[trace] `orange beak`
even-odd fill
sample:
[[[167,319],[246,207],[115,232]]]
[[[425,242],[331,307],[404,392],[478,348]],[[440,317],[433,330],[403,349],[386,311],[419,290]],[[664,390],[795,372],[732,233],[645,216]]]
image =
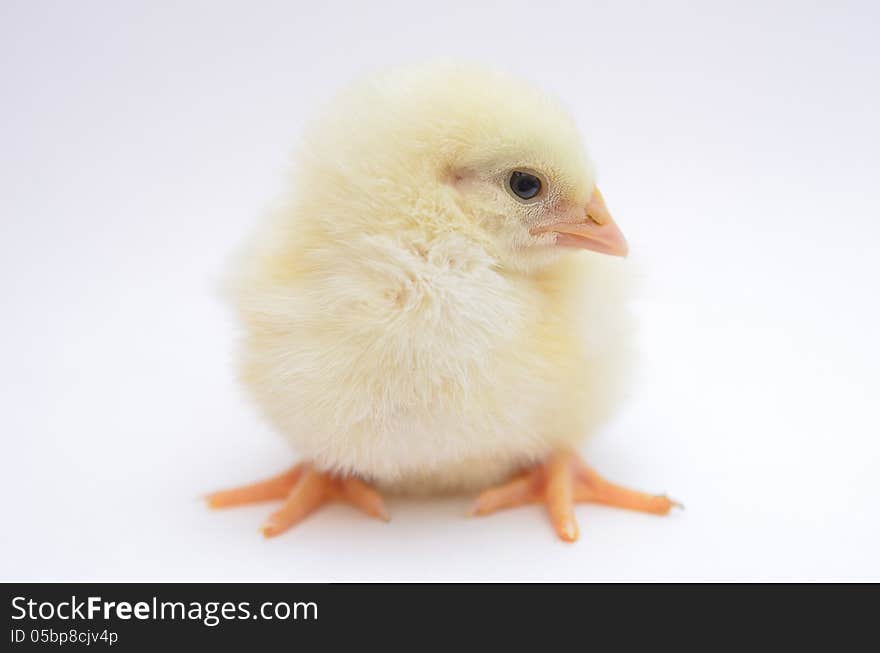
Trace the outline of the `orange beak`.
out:
[[[596,187],[586,208],[585,221],[576,223],[560,222],[542,226],[531,230],[532,235],[552,232],[557,234],[556,245],[561,246],[585,249],[614,256],[627,256],[628,248],[625,238],[611,216],[598,189]]]

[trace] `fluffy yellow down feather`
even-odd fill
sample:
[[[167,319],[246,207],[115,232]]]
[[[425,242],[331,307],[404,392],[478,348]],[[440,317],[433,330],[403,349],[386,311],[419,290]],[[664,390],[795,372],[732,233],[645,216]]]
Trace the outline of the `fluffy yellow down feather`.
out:
[[[617,405],[626,375],[630,336],[624,260],[553,246],[554,234],[530,235],[529,229],[551,211],[582,210],[595,186],[594,172],[573,122],[559,106],[533,88],[504,76],[463,65],[434,64],[384,73],[350,89],[311,127],[298,157],[288,197],[261,225],[235,262],[230,290],[244,329],[240,352],[241,380],[271,423],[318,469],[356,475],[386,490],[417,493],[476,489],[503,479],[516,469],[541,461],[555,448],[575,445],[595,430]],[[545,201],[524,204],[508,193],[504,181],[512,168],[541,171],[549,190]]]

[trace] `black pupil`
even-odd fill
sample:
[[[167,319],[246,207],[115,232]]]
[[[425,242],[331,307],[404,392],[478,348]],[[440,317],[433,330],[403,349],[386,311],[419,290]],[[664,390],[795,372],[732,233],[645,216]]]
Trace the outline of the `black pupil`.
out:
[[[539,178],[531,174],[518,171],[514,171],[511,176],[509,183],[512,191],[519,197],[525,199],[530,199],[536,196],[541,191],[541,182]]]

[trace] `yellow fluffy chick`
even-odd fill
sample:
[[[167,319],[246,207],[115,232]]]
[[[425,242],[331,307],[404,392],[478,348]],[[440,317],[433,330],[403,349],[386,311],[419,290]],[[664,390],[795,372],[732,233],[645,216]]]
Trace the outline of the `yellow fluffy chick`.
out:
[[[435,64],[381,74],[345,92],[306,135],[286,202],[262,224],[236,264],[231,291],[245,332],[241,352],[241,379],[269,420],[308,461],[273,479],[210,495],[215,508],[277,498],[285,502],[262,529],[268,537],[284,531],[329,499],[342,499],[378,517],[388,518],[379,491],[417,493],[482,490],[473,511],[477,514],[534,501],[545,501],[557,534],[566,541],[578,538],[572,503],[590,501],[664,514],[672,507],[668,499],[616,487],[583,464],[572,450],[614,410],[626,375],[630,330],[622,259],[627,246],[595,185],[595,174],[572,119],[556,104],[527,84],[468,66]]]

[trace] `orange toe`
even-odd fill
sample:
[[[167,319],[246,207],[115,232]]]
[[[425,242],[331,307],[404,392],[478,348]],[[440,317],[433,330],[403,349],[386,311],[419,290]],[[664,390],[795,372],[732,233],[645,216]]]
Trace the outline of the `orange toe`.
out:
[[[372,488],[357,478],[349,477],[339,481],[338,489],[340,498],[369,515],[385,521],[390,521],[390,517],[381,495]]]
[[[572,542],[578,540],[579,532],[573,509],[574,503],[573,472],[570,459],[571,455],[563,452],[552,456],[547,465],[547,479],[545,489],[546,502],[551,521],[559,537],[565,541]]]
[[[271,514],[260,530],[265,537],[274,537],[293,527],[323,505],[332,501],[341,501],[349,504],[376,518],[388,521],[389,515],[381,496],[367,484],[353,477],[338,478],[330,474],[318,471],[308,464],[301,464],[278,476],[243,487],[213,493],[207,497],[209,505],[213,508],[229,507],[270,500],[283,500],[281,507]]]
[[[283,473],[271,478],[241,487],[215,492],[206,497],[210,508],[222,508],[272,500],[277,500],[285,498],[296,484],[303,472],[303,465],[298,465]]]
[[[486,515],[501,509],[513,507],[542,500],[539,474],[524,474],[504,484],[484,490],[477,498],[470,511],[470,515]]]
[[[471,511],[472,515],[485,515],[497,510],[537,502],[545,502],[551,523],[560,539],[570,542],[576,541],[580,535],[573,508],[575,503],[590,502],[661,515],[667,514],[671,508],[680,505],[667,497],[643,493],[611,483],[583,463],[574,452],[561,451],[552,455],[548,461],[506,483],[486,490],[479,495]]]
[[[302,476],[284,501],[282,507],[270,515],[267,521],[261,529],[264,536],[273,537],[287,530],[299,522],[329,499],[330,495],[328,484],[329,479],[310,468],[305,470]]]
[[[634,490],[615,484],[602,477],[594,470],[583,463],[579,458],[574,457],[577,478],[576,492],[583,502],[593,502],[614,507],[660,515],[667,515],[673,507],[684,507],[680,504],[664,495],[655,495]]]

